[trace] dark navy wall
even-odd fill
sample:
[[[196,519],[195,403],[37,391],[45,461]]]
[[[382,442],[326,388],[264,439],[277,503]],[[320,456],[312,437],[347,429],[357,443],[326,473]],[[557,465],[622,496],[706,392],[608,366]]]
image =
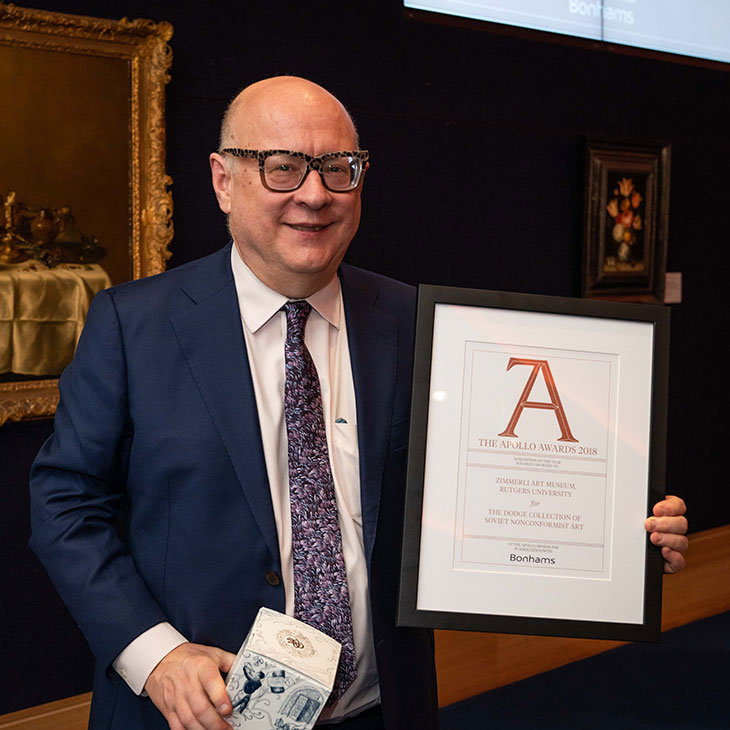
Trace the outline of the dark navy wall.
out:
[[[175,233],[172,267],[221,247],[227,236],[208,181],[207,154],[217,146],[218,123],[228,99],[245,85],[268,75],[291,73],[318,81],[342,99],[357,120],[363,145],[371,151],[372,166],[366,177],[362,226],[348,254],[348,261],[408,281],[574,296],[579,294],[582,190],[580,139],[584,133],[672,142],[672,182],[668,270],[684,273],[684,304],[673,305],[667,488],[684,496],[689,502],[693,532],[728,523],[730,512],[725,496],[724,428],[718,428],[728,403],[721,343],[730,326],[724,295],[728,274],[730,192],[729,177],[730,72],[470,29],[418,23],[404,17],[399,0],[293,1],[260,0],[156,1],[47,0],[33,6],[62,12],[171,21],[174,27],[172,80],[167,94],[168,170],[173,179]],[[11,680],[0,683],[0,714],[90,689],[91,659],[80,635],[27,547],[27,476],[33,456],[52,427],[50,422],[11,424],[0,429],[0,484],[4,505],[0,638],[2,657],[13,656]]]

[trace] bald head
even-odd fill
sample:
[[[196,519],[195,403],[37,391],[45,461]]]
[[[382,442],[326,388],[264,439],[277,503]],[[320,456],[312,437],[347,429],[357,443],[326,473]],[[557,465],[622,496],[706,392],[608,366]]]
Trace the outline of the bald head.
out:
[[[295,77],[276,77],[258,82],[246,88],[234,99],[226,113],[221,133],[221,151],[210,155],[212,182],[221,210],[228,216],[229,230],[241,258],[261,281],[272,289],[291,298],[304,298],[324,287],[335,278],[337,269],[359,225],[364,168],[354,188],[334,190],[325,185],[322,169],[308,168],[298,187],[283,191],[271,189],[266,183],[261,163],[251,151],[265,152],[289,150],[299,159],[357,150],[359,146],[353,121],[341,103],[325,89],[309,81]],[[229,148],[247,152],[238,156],[222,151]]]
[[[297,128],[295,121],[299,118],[312,133],[318,128],[332,128],[334,124],[347,131],[352,140],[351,149],[359,148],[358,136],[353,120],[341,102],[323,87],[305,79],[292,76],[278,76],[256,82],[242,90],[230,103],[223,117],[220,136],[220,150],[229,147],[252,148],[257,131],[264,127],[281,127],[282,122],[294,132]],[[265,148],[259,142],[257,148]]]

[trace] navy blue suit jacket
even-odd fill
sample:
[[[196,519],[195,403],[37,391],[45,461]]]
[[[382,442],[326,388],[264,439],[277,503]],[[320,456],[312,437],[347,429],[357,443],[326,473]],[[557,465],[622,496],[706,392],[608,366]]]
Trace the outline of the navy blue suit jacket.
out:
[[[278,545],[256,406],[227,245],[217,253],[161,275],[101,291],[92,304],[75,359],[63,374],[54,433],[37,457],[31,474],[32,545],[86,637],[97,660],[90,727],[101,730],[131,730],[168,727],[149,699],[136,697],[110,666],[121,650],[146,629],[166,619],[192,641],[237,651],[261,605],[284,611],[284,584],[271,585],[270,572],[281,573]],[[388,730],[436,728],[436,696],[431,632],[395,627],[395,619],[409,417],[415,296],[413,288],[343,264],[340,271],[357,405],[363,529],[383,711]]]

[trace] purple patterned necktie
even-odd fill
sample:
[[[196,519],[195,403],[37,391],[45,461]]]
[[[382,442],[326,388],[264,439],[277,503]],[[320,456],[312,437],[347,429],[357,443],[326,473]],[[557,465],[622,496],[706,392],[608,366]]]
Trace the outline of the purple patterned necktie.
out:
[[[285,344],[285,413],[288,442],[288,461],[292,530],[292,545],[294,576],[294,616],[340,642],[342,650],[330,704],[344,693],[356,676],[354,643],[350,605],[333,479],[329,460],[319,380],[312,358],[304,343],[304,331],[311,307],[307,301],[293,301],[284,305],[287,321],[287,332]]]

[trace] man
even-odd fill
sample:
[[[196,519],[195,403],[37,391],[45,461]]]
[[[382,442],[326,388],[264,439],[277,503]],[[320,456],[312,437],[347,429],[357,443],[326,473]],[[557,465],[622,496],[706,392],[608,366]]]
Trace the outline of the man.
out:
[[[55,433],[40,453],[32,472],[33,544],[98,658],[91,721],[92,728],[154,728],[224,730],[231,705],[222,680],[260,605],[296,614],[298,539],[293,524],[298,506],[289,493],[293,456],[287,448],[297,436],[289,421],[289,301],[306,299],[311,306],[304,337],[318,375],[346,577],[357,671],[321,720],[344,721],[340,728],[433,728],[437,727],[432,635],[426,631],[394,627],[406,459],[415,298],[412,288],[340,263],[359,224],[362,183],[367,167],[352,121],[341,104],[321,87],[296,77],[278,77],[249,86],[234,100],[223,122],[221,151],[210,156],[213,186],[222,211],[227,215],[234,246],[168,273],[104,291],[94,300],[75,360],[63,375]],[[681,499],[669,498],[656,507],[651,539],[663,548],[668,571],[682,569],[686,527]]]

